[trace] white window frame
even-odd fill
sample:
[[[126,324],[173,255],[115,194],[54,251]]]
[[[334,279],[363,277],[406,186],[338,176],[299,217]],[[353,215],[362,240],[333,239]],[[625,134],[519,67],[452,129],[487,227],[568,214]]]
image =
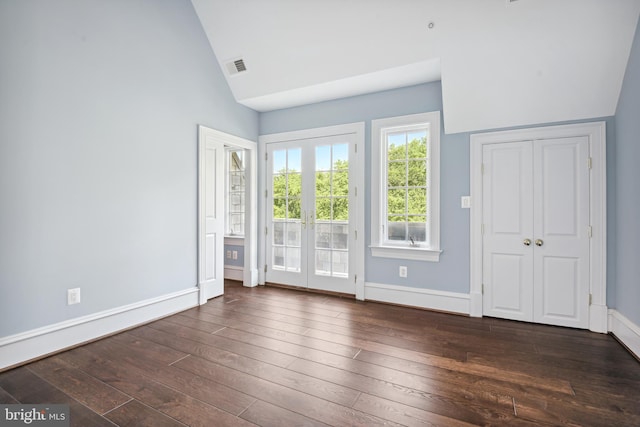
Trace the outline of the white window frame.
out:
[[[438,262],[441,253],[440,244],[440,111],[431,112],[372,120],[371,133],[372,142],[371,205],[371,254],[375,257],[406,259]],[[386,133],[397,131],[409,130],[417,125],[426,125],[428,134],[427,195],[427,205],[430,209],[428,216],[427,242],[415,247],[406,242],[395,244],[386,241],[384,234],[384,226],[387,215],[386,190]]]
[[[225,240],[230,239],[244,239],[246,231],[243,228],[242,233],[232,234],[230,229],[231,215],[231,202],[230,198],[231,192],[231,173],[230,164],[231,152],[243,152],[243,168],[242,170],[245,183],[242,191],[245,192],[244,211],[242,213],[246,220],[246,182],[247,178],[246,157],[247,157],[246,150],[240,147],[226,147],[225,150],[225,215]]]

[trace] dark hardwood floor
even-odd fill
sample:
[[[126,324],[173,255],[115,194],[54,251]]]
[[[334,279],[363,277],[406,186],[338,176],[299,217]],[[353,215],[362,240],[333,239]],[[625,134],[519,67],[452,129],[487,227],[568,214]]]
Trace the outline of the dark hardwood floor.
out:
[[[525,426],[555,425],[608,426],[640,426],[640,364],[610,336],[590,332],[486,318],[471,318],[270,287],[248,289],[230,281],[223,296],[207,304],[149,324],[0,374],[0,403],[64,403],[70,405],[72,426],[261,426],[494,425]]]

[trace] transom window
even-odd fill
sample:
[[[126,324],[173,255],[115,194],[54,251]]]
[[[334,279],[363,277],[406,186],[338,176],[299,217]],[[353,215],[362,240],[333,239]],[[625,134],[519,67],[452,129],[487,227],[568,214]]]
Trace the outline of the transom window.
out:
[[[439,241],[439,156],[440,116],[439,112],[428,113],[382,119],[372,120],[372,255],[384,257],[418,259],[437,261],[440,253]]]

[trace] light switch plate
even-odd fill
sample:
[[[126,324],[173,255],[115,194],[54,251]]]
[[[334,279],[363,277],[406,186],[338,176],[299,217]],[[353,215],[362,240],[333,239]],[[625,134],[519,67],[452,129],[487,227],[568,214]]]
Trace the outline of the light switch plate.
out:
[[[471,206],[471,197],[469,196],[462,196],[461,199],[461,208],[469,209]]]

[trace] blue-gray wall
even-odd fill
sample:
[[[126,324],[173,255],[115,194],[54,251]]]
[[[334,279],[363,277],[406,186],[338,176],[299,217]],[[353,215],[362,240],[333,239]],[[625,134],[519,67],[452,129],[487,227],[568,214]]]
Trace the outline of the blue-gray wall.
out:
[[[225,266],[244,267],[244,246],[239,245],[225,244],[224,247],[224,251],[225,255],[224,264]],[[235,250],[237,253],[237,259],[230,258],[226,257],[229,250],[232,255]]]
[[[616,222],[615,239],[615,256],[614,263],[616,287],[615,308],[638,326],[640,323],[640,258],[639,254],[640,230],[640,113],[640,31],[637,28],[617,108],[615,119],[616,126],[615,177],[616,202],[614,216]]]
[[[452,134],[441,133],[441,247],[443,252],[439,263],[379,258],[373,258],[368,249],[365,261],[366,281],[464,293],[469,293],[469,222],[469,210],[460,208],[460,197],[469,194],[470,133]],[[442,111],[441,83],[437,82],[382,92],[260,114],[260,135],[361,121],[365,122],[365,145],[367,150],[365,169],[365,218],[366,244],[370,245],[370,193],[371,189],[370,130],[372,119],[438,110]],[[613,117],[570,122],[547,123],[536,126],[543,126],[591,121],[606,121],[607,131],[608,205],[609,211],[608,226],[610,232],[616,222],[611,215],[615,200],[615,189],[612,178],[615,172],[615,157],[611,157],[615,142],[615,129]],[[608,301],[614,301],[615,292],[614,247],[615,237],[609,233],[608,248],[609,253],[608,268]],[[406,279],[397,277],[399,265],[408,265],[409,274]]]
[[[467,293],[469,289],[469,209],[460,209],[460,197],[469,194],[469,134],[446,135],[441,133],[441,247],[443,251],[439,263],[381,258],[372,258],[369,249],[366,254],[365,281]],[[365,180],[365,218],[366,246],[370,245],[370,214],[371,172],[370,152],[371,142],[370,134],[371,120],[387,117],[442,110],[441,84],[437,82],[299,107],[260,114],[260,131],[262,135],[310,128],[365,121],[365,145],[366,149]],[[400,264],[408,267],[407,279],[397,277]]]
[[[202,124],[252,140],[258,139],[258,113],[236,104],[189,0],[22,0],[0,2],[0,337],[196,286],[197,150],[197,124]],[[66,306],[66,288],[81,287],[82,304]]]

